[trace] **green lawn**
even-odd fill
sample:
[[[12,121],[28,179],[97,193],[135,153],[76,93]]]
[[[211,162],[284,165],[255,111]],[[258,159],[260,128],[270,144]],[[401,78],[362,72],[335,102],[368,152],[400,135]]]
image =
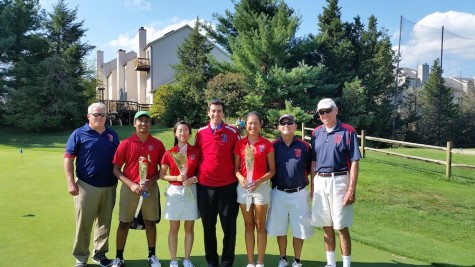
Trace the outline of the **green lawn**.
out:
[[[473,196],[475,179],[473,171],[454,170],[454,179],[446,181],[444,167],[370,152],[362,161],[355,210],[355,224],[351,231],[353,239],[353,267],[428,266],[436,262],[441,266],[475,266],[475,257],[473,253],[473,241],[475,237],[475,200]],[[68,195],[63,168],[63,158],[64,144],[70,132],[45,135],[37,134],[24,134],[8,129],[0,129],[0,212],[0,266],[9,266],[13,263],[18,266],[72,266],[71,248],[74,236],[74,211],[72,197]],[[146,244],[144,231],[130,231],[125,253],[127,267],[145,266]],[[322,234],[318,229],[315,236],[305,242],[302,258],[305,266],[324,266],[324,254]],[[164,267],[168,265],[169,255],[167,244],[168,221],[163,221],[158,226],[158,255]],[[196,266],[205,266],[201,221],[197,221],[193,259]],[[242,218],[238,217],[238,240],[236,250],[237,256],[235,266],[246,265]],[[267,266],[277,266],[278,251],[275,239],[269,237],[266,260]],[[173,140],[171,130],[154,126],[152,133],[163,140],[169,149]],[[118,207],[115,207],[109,257],[114,257]],[[132,126],[116,127],[121,139],[130,135],[134,130]],[[183,256],[183,243],[180,237],[179,256]],[[167,183],[159,181],[163,191]],[[23,163],[19,151],[23,149]],[[292,254],[289,242],[288,255]]]

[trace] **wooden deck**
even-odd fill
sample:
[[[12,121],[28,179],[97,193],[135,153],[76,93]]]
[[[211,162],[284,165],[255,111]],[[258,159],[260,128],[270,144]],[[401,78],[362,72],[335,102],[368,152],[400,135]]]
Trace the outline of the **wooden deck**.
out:
[[[133,118],[138,111],[149,111],[151,104],[141,104],[137,102],[131,101],[107,100],[100,100],[106,105],[106,109],[108,121],[109,125],[133,125]]]

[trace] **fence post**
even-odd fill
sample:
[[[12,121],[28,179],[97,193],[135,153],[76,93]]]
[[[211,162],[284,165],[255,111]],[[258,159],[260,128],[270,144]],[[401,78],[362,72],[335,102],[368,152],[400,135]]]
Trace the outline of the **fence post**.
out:
[[[365,158],[365,130],[361,130],[361,153],[363,158]]]
[[[301,130],[302,136],[302,140],[305,141],[305,136],[304,133],[305,135],[304,127],[304,125],[305,127],[304,122],[302,122],[302,126]]]
[[[452,142],[450,141],[447,142],[446,161],[446,177],[449,178],[450,178],[451,174],[451,166],[452,152],[451,154]]]

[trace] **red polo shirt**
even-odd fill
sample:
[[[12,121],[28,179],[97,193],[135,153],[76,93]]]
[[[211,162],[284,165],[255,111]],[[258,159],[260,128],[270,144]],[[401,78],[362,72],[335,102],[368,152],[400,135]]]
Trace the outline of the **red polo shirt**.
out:
[[[239,155],[241,159],[240,173],[245,177],[247,176],[247,172],[245,160],[245,149],[247,144],[253,147],[254,161],[254,168],[252,176],[253,181],[260,179],[268,170],[267,154],[275,150],[273,145],[270,141],[260,135],[258,141],[252,145],[249,142],[247,137],[238,141],[235,146],[234,150],[234,154]]]
[[[149,135],[147,139],[143,144],[139,139],[135,132],[134,134],[120,143],[114,156],[113,163],[118,166],[123,166],[124,164],[123,173],[132,181],[136,183],[140,182],[139,171],[139,159],[141,156],[147,158],[150,156],[151,163],[149,163],[147,170],[147,180],[159,171],[159,164],[165,152],[165,148],[162,142],[150,135]]]
[[[199,161],[200,158],[199,149],[195,147],[188,144],[187,147],[187,177],[191,177],[196,175]],[[180,175],[180,171],[173,158],[171,154],[173,152],[179,152],[178,146],[174,146],[171,150],[166,151],[161,161],[161,164],[169,165],[169,175],[176,176]],[[182,182],[178,181],[171,181],[168,183],[175,185],[182,185]]]
[[[196,135],[195,146],[200,149],[200,157],[201,161],[199,167],[199,172],[198,183],[206,186],[219,187],[228,185],[237,181],[234,172],[234,160],[233,151],[235,143],[240,139],[240,137],[236,129],[224,123],[222,123],[221,127],[213,132],[209,124],[206,126],[199,129]]]

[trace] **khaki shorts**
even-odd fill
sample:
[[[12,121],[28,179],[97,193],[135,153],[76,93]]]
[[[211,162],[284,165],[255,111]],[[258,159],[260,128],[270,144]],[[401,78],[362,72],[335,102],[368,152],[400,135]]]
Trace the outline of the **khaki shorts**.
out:
[[[348,174],[345,175],[329,177],[321,177],[317,175],[313,180],[314,186],[314,192],[312,204],[312,225],[316,227],[332,227],[336,230],[344,229],[344,228],[352,226],[353,222],[353,205],[343,206],[342,202],[345,195],[349,188],[350,178]]]
[[[252,204],[259,205],[268,205],[270,202],[270,190],[268,181],[267,181],[263,183],[251,193],[252,199]],[[237,188],[237,202],[241,204],[246,204],[247,193],[247,189],[242,187],[240,183],[238,183]]]
[[[182,186],[176,185],[170,185],[165,191],[165,195],[167,199],[165,209],[165,219],[178,221],[183,220],[195,220],[199,219],[199,215],[196,198],[196,184],[193,184],[189,187]]]
[[[119,214],[119,220],[122,222],[132,222],[134,218],[136,209],[139,202],[139,196],[130,190],[129,186],[122,184],[120,191]],[[142,210],[142,215],[144,220],[155,221],[159,219],[159,189],[157,183],[153,183],[146,192],[149,194],[148,197],[144,198],[141,210]]]
[[[293,238],[306,239],[314,235],[314,228],[311,224],[311,214],[309,200],[309,195],[307,189],[305,189],[292,193],[287,193],[275,188],[271,190],[271,201],[268,213],[267,226],[267,233],[271,236],[287,236],[288,228],[290,226]]]

